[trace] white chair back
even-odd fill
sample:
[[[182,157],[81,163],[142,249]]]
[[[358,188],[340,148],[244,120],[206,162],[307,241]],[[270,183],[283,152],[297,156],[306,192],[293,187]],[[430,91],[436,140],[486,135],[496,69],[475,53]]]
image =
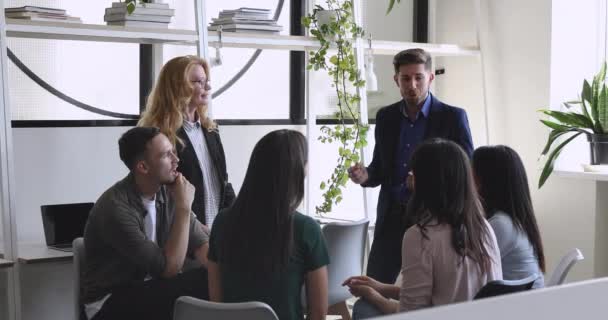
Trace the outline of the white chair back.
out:
[[[175,301],[173,320],[198,320],[203,319],[226,320],[238,319],[259,320],[279,320],[272,308],[266,304],[261,302],[225,303],[221,303],[211,302],[187,296],[182,296]]]
[[[366,219],[354,222],[332,222],[326,225],[321,229],[324,235],[330,258],[330,263],[328,267],[328,305],[331,306],[337,303],[342,302],[352,297],[347,287],[342,286],[343,281],[352,276],[363,274],[363,267],[369,221]]]
[[[576,248],[564,255],[553,272],[550,279],[546,284],[547,287],[550,286],[560,285],[563,284],[570,270],[576,262],[584,259],[584,256],[578,248]]]

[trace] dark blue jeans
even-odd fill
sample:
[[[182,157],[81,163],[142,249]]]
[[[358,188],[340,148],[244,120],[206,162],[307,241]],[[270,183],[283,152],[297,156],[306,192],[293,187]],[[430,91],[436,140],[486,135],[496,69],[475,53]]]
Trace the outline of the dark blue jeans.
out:
[[[353,307],[352,320],[366,319],[380,316],[384,314],[377,308],[373,305],[362,298],[358,299]]]

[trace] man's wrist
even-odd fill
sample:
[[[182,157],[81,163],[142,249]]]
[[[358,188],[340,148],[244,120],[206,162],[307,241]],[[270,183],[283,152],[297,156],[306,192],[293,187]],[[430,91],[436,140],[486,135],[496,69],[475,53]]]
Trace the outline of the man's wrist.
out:
[[[189,215],[191,211],[190,207],[180,206],[176,206],[175,210],[177,215],[181,214],[182,215],[189,216]]]

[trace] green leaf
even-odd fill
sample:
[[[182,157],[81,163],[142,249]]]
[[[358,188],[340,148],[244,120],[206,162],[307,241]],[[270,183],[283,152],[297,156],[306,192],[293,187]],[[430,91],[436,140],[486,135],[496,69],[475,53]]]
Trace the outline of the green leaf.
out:
[[[321,182],[320,187],[321,190],[323,190],[327,187],[326,186],[325,182]]]
[[[128,1],[126,6],[128,14],[132,14],[134,11],[136,7],[135,1],[133,0],[129,1]]]
[[[543,119],[539,120],[548,127],[555,130],[567,130],[571,128],[573,127],[571,127],[560,124],[547,120],[541,120]]]
[[[567,133],[573,132],[586,133],[586,132],[580,129],[572,128],[571,129],[563,130],[552,130],[549,135],[547,142],[542,152],[541,151],[541,155],[544,155],[548,153],[552,144],[556,141],[556,139],[563,135]]]
[[[340,181],[340,185],[344,185],[348,182],[349,176],[348,178],[348,174],[344,173],[346,174],[343,174]]]
[[[592,89],[588,81],[585,79],[583,84],[583,88],[582,92],[581,97],[583,101],[585,100],[589,102],[590,104],[592,101]]]
[[[599,133],[603,133],[603,128],[607,128],[608,126],[608,105],[607,107],[608,101],[608,90],[605,84],[604,83],[600,92],[599,99],[598,109],[599,115],[599,124],[600,124],[602,128],[602,132]]]
[[[602,65],[599,73],[598,74],[598,79],[600,83],[602,83],[604,82],[606,78],[606,74],[607,68],[606,61],[604,61]]]
[[[546,160],[545,165],[541,174],[539,178],[539,183],[538,188],[540,189],[544,184],[553,171],[555,161],[561,152],[565,145],[566,145],[571,141],[580,135],[581,133],[579,132],[566,140],[556,147],[551,153]]]
[[[303,16],[301,19],[301,21],[302,25],[308,28],[310,27],[311,22],[311,18],[308,16]]]
[[[591,99],[590,101],[591,113],[593,121],[596,125],[599,123],[599,111],[598,107],[599,97],[599,83],[598,76],[596,75],[593,80],[591,87]]]
[[[549,110],[539,110],[543,113],[558,120],[561,124],[576,127],[593,129],[594,125],[592,121],[588,118],[583,115],[577,113],[571,112],[565,112]]]
[[[389,4],[386,14],[387,16],[390,13],[394,6],[396,0],[389,0]],[[397,2],[400,2],[400,0],[397,0]]]

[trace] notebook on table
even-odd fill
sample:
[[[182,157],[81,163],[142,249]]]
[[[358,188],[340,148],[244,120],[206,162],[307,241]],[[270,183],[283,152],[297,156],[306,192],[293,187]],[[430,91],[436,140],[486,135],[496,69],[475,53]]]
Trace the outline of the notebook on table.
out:
[[[49,248],[68,252],[72,252],[72,243],[74,239],[83,236],[85,227],[89,213],[95,203],[75,203],[67,204],[45,205],[41,206],[42,220],[46,243]]]

